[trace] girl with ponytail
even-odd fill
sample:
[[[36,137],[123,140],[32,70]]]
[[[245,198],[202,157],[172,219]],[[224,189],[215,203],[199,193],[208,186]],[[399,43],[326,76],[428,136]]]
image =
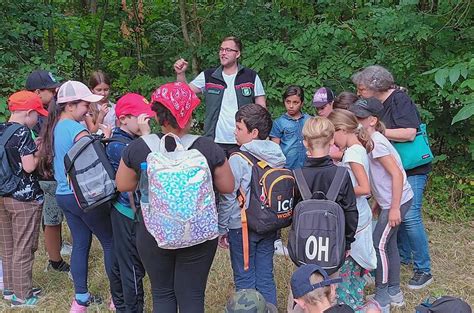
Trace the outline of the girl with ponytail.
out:
[[[337,147],[344,152],[340,165],[348,168],[356,197],[356,204],[359,215],[358,224],[355,237],[357,239],[352,243],[350,252],[346,258],[344,265],[340,269],[342,277],[347,277],[342,283],[338,285],[336,292],[338,300],[350,306],[357,312],[364,312],[364,295],[363,291],[366,283],[365,279],[360,275],[366,270],[376,269],[377,261],[372,238],[372,212],[367,200],[367,196],[370,195],[369,172],[369,160],[368,155],[373,149],[373,142],[368,133],[358,121],[354,114],[349,111],[341,109],[336,109],[327,117],[333,124],[335,128],[334,140]]]

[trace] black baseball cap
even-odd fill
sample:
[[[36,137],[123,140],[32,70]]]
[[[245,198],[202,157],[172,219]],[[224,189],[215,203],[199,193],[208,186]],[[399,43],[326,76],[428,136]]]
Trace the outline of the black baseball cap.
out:
[[[294,299],[297,299],[316,289],[342,282],[342,278],[337,278],[331,279],[325,270],[321,267],[317,265],[313,264],[306,264],[299,267],[293,274],[291,280],[291,288],[293,295]],[[315,284],[311,284],[310,278],[312,274],[317,272],[323,277],[322,281]]]
[[[29,75],[26,81],[25,88],[30,91],[32,91],[38,89],[52,89],[57,88],[60,84],[54,77],[51,72],[43,70],[35,70]]]
[[[378,117],[381,112],[383,109],[383,105],[381,101],[377,99],[372,97],[373,98],[361,99],[358,100],[349,107],[349,111],[351,111],[356,117],[361,118],[366,118],[370,116],[374,116]]]

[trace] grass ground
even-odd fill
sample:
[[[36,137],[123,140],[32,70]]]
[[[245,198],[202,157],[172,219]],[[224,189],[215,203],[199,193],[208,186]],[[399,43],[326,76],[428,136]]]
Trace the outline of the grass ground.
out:
[[[426,225],[429,236],[433,267],[434,282],[427,288],[420,291],[412,291],[406,288],[406,284],[411,275],[411,268],[402,266],[402,288],[405,293],[407,306],[392,312],[414,312],[414,307],[424,299],[429,296],[451,295],[463,298],[470,304],[474,304],[474,264],[472,260],[472,252],[474,248],[474,223],[456,224],[450,224],[435,222],[427,222]],[[43,287],[43,292],[39,306],[35,311],[42,312],[67,312],[73,295],[72,283],[66,275],[52,272],[45,273],[44,270],[47,258],[41,242],[40,248],[36,255],[34,271],[34,285]],[[206,312],[222,312],[226,302],[233,290],[232,275],[227,251],[219,249],[214,261],[208,282],[206,296]],[[91,292],[100,295],[105,299],[109,299],[108,284],[103,267],[102,254],[98,243],[95,239],[90,258],[89,287]],[[294,267],[290,260],[284,257],[275,257],[275,270],[280,312],[285,312],[289,280]],[[148,280],[146,280],[146,312],[151,312],[151,300]],[[102,307],[91,308],[88,312],[109,312],[104,304]],[[0,305],[1,312],[10,312],[7,301],[3,301]],[[31,310],[15,310],[15,312],[31,312]]]

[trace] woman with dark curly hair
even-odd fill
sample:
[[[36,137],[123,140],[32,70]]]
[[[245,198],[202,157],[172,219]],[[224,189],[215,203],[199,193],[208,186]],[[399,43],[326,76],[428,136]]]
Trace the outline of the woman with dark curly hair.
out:
[[[421,122],[419,113],[415,104],[404,90],[395,86],[393,75],[384,67],[377,65],[369,66],[353,75],[352,80],[357,87],[357,94],[365,99],[373,97],[383,102],[383,108],[379,115],[381,120],[386,126],[385,136],[393,142],[408,142],[414,140]],[[432,282],[430,255],[427,236],[422,219],[422,200],[428,174],[431,170],[431,162],[405,171],[414,193],[412,205],[403,220],[398,233],[398,245],[402,264],[409,264],[413,262],[414,275],[407,284],[410,289],[419,289],[423,288]]]

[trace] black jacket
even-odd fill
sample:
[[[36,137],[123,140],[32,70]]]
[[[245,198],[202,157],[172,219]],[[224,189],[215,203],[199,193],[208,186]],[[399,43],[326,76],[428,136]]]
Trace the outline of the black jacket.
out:
[[[314,158],[308,157],[306,162],[302,170],[306,181],[310,189],[314,194],[319,191],[325,194],[327,193],[334,177],[336,173],[337,167],[329,156],[318,158]],[[347,174],[336,201],[344,211],[345,220],[346,250],[350,250],[350,246],[354,239],[358,223],[358,213],[356,205],[356,198],[351,180],[348,172]]]

